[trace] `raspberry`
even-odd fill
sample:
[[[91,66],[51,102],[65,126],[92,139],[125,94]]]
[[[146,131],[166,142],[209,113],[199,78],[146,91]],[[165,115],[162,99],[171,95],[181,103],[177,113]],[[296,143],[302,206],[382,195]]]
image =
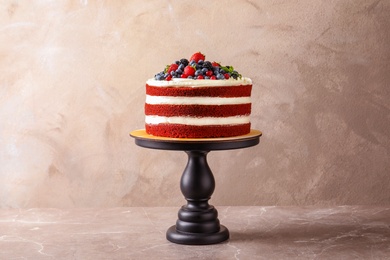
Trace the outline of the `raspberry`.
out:
[[[210,78],[213,74],[213,71],[211,70],[210,70],[205,73],[207,77],[208,75]]]

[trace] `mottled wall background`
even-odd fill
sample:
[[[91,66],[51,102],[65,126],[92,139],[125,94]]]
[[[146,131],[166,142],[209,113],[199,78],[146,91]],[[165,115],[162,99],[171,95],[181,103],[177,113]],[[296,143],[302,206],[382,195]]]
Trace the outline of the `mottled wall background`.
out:
[[[390,1],[370,0],[232,1],[87,1],[28,1],[6,0],[0,2],[0,207],[104,207],[127,206],[177,206],[184,203],[179,187],[179,180],[186,163],[185,152],[167,152],[137,147],[128,132],[143,127],[144,82],[169,63],[198,51],[204,52],[208,59],[230,64],[254,81],[252,125],[264,133],[259,146],[241,150],[213,152],[207,158],[216,178],[217,186],[211,202],[217,205],[303,205],[390,204],[390,18]]]

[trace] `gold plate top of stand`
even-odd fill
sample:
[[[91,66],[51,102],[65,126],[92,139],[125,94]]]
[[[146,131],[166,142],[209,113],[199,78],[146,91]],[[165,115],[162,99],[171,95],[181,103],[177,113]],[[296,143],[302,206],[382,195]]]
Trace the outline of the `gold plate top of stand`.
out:
[[[175,142],[184,142],[182,143],[189,142],[215,142],[232,141],[236,141],[254,138],[255,137],[259,137],[263,134],[260,130],[251,129],[249,134],[244,135],[231,137],[211,138],[175,138],[165,137],[155,136],[147,134],[145,129],[141,129],[139,130],[135,130],[130,133],[130,136],[136,138],[152,140],[160,141]]]

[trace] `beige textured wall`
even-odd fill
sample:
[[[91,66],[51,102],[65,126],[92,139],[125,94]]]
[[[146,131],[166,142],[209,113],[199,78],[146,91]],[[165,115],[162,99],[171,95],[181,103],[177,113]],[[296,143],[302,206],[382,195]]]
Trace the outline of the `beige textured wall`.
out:
[[[201,50],[210,59],[232,65],[254,81],[252,126],[264,132],[260,146],[241,150],[213,152],[207,157],[218,184],[211,202],[217,205],[301,205],[390,204],[390,47],[390,1],[379,0],[233,1],[87,1],[28,1],[6,0],[0,2],[0,207],[92,207],[180,205],[184,203],[179,187],[179,179],[186,163],[186,155],[182,152],[167,152],[136,147],[128,132],[143,127],[144,83],[166,64]]]

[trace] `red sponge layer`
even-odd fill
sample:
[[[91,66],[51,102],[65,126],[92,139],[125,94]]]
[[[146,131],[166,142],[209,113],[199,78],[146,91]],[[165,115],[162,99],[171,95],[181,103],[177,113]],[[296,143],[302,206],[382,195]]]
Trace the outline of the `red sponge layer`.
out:
[[[177,116],[207,117],[225,117],[245,115],[249,115],[251,112],[251,104],[226,105],[157,105],[145,104],[145,115],[153,115],[170,117]]]
[[[228,137],[244,135],[250,133],[250,123],[247,124],[233,125],[222,126],[224,125],[210,126],[197,126],[174,124],[159,124],[157,125],[145,124],[146,132],[149,134],[156,136],[168,137],[177,138],[209,138]]]
[[[154,96],[184,96],[191,97],[195,96],[212,97],[249,97],[251,94],[252,85],[231,86],[227,87],[195,87],[197,88],[191,87],[158,87],[146,85],[146,94]]]

